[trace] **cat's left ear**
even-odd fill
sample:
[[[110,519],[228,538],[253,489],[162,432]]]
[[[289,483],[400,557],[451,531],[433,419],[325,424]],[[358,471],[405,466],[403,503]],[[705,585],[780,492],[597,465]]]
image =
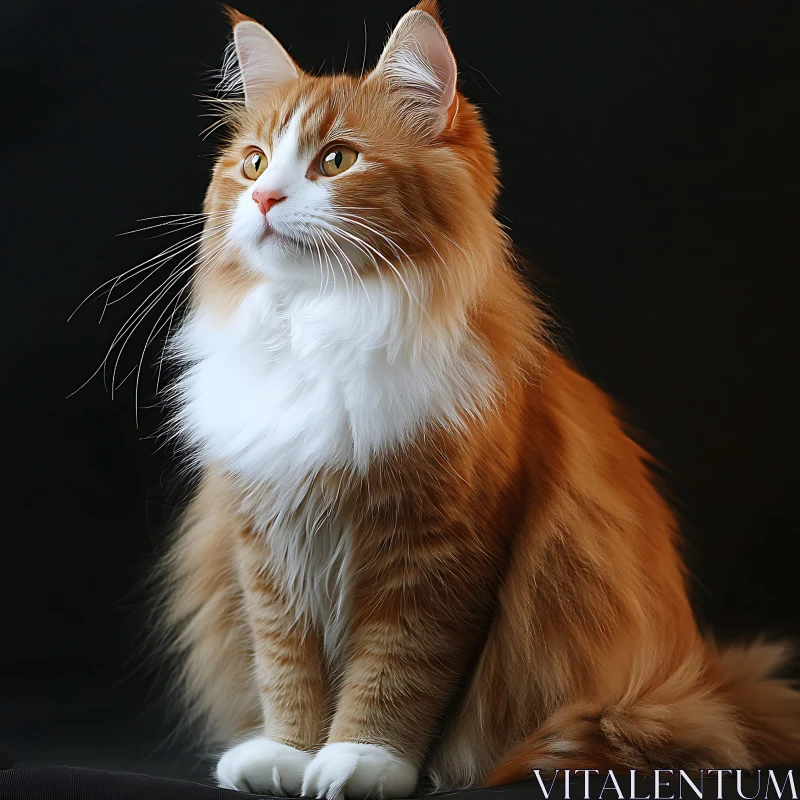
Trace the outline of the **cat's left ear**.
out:
[[[234,45],[247,107],[251,107],[264,99],[277,88],[299,78],[301,70],[274,36],[265,28],[254,20],[231,8],[225,8],[233,26]]]
[[[456,62],[438,18],[436,3],[429,0],[424,0],[418,6],[404,15],[394,29],[370,78],[385,80],[393,90],[405,95],[411,120],[435,138],[451,125],[458,108]]]

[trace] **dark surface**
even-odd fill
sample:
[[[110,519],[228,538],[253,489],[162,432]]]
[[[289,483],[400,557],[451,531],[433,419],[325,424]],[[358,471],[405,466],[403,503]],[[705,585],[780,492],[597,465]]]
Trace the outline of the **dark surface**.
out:
[[[238,800],[270,796],[238,792],[182,781],[160,779],[145,775],[57,767],[50,768],[18,769],[0,773],[0,800],[37,800],[41,798],[56,798],[60,800],[135,800],[151,798],[162,800]],[[659,779],[659,793],[654,777],[636,776],[632,787],[627,773],[623,771],[614,775],[619,789],[604,776],[594,775],[572,775],[567,793],[563,775],[542,777],[542,787],[534,780],[500,787],[446,793],[434,796],[470,800],[541,800],[564,800],[581,797],[602,798],[607,791],[612,798],[620,796],[646,798],[657,796],[672,798],[686,794],[695,798],[698,792],[687,784],[682,784],[676,773],[664,772]],[[778,768],[773,771],[775,788],[766,769],[755,775],[742,774],[737,776],[723,772],[721,783],[716,773],[694,780],[702,797],[717,800],[746,797],[751,799],[780,796],[783,785],[790,797],[792,783],[787,783],[787,768]]]
[[[35,800],[39,798],[57,798],[61,800],[143,800],[149,798],[163,800],[243,800],[260,796],[179,780],[168,780],[147,775],[61,767],[15,769],[0,773],[0,800]]]
[[[767,632],[797,636],[798,486],[796,364],[800,109],[798,101],[800,5],[796,0],[542,0],[487,4],[458,0],[443,9],[466,93],[481,105],[500,154],[505,187],[500,212],[521,252],[535,265],[534,282],[553,306],[565,346],[586,372],[628,407],[670,473],[668,483],[683,518],[698,613],[724,638]],[[164,714],[162,683],[148,663],[146,593],[140,588],[161,543],[164,525],[182,497],[171,452],[154,437],[162,417],[153,400],[158,341],[148,349],[138,393],[138,429],[133,377],[112,398],[99,376],[69,398],[101,361],[117,331],[157,279],[107,309],[100,325],[102,302],[88,305],[67,325],[66,318],[92,288],[151,256],[178,237],[119,236],[144,216],[199,211],[214,142],[200,140],[205,109],[194,95],[210,88],[208,72],[219,64],[227,27],[213,0],[47,2],[11,0],[0,11],[4,84],[2,219],[4,419],[3,549],[0,603],[4,645],[0,653],[0,735],[25,763],[100,766],[178,776],[204,776],[207,770],[175,731],[175,719]],[[409,5],[402,0],[283,3],[250,0],[240,7],[270,26],[304,67],[361,66],[366,18],[368,65],[374,63],[387,28]],[[118,377],[134,369],[159,310],[138,329],[122,355]]]

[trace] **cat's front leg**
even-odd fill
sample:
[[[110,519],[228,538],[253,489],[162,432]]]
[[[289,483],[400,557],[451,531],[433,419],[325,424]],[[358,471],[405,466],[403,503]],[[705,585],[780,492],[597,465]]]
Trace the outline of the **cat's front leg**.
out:
[[[484,628],[480,623],[489,592],[486,562],[469,554],[469,543],[461,549],[452,540],[458,533],[436,531],[428,538],[424,533],[411,536],[393,535],[391,552],[385,546],[372,578],[362,578],[355,594],[354,614],[349,633],[347,666],[327,742],[307,768],[301,794],[327,800],[410,797],[417,785],[420,767],[441,714],[459,679],[463,676]]]
[[[276,576],[263,569],[269,556],[261,539],[251,535],[240,540],[237,553],[247,621],[251,632],[254,657],[254,672],[263,712],[263,728],[259,735],[239,743],[223,754],[216,768],[217,781],[223,787],[282,796],[299,795],[304,773],[313,758],[313,753],[324,741],[325,715],[325,689],[320,644],[316,635],[291,608]]]

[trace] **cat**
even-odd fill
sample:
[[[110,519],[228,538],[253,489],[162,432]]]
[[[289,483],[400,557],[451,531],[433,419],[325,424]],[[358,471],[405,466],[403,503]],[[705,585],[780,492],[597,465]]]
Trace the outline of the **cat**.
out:
[[[776,674],[789,658],[785,645],[763,643],[720,649],[701,635],[690,607],[675,518],[655,486],[648,456],[623,429],[607,396],[566,362],[550,339],[546,314],[518,274],[512,249],[493,211],[499,190],[497,160],[478,110],[457,90],[457,67],[433,0],[424,0],[400,20],[371,73],[314,77],[302,71],[265,27],[236,11],[224,88],[244,94],[224,107],[230,135],[214,168],[204,207],[207,218],[189,310],[173,348],[182,368],[173,389],[174,427],[202,478],[167,557],[167,617],[188,703],[222,753],[215,774],[221,786],[267,793],[337,798],[406,797],[419,790],[494,785],[527,777],[533,768],[749,767],[800,758],[800,695]]]

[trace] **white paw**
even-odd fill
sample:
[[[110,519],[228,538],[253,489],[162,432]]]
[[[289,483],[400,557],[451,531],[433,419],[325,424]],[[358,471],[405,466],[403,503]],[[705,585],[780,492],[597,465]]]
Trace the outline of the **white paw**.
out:
[[[301,793],[304,797],[325,798],[329,800],[340,800],[344,797],[350,800],[362,800],[367,797],[382,798],[409,798],[416,786],[418,778],[418,768],[413,764],[401,758],[385,747],[376,745],[344,742],[328,744],[317,753],[304,775]]]
[[[314,755],[265,738],[256,738],[244,742],[227,751],[219,760],[216,770],[217,781],[221,787],[245,791],[286,796],[299,795],[304,773]]]

